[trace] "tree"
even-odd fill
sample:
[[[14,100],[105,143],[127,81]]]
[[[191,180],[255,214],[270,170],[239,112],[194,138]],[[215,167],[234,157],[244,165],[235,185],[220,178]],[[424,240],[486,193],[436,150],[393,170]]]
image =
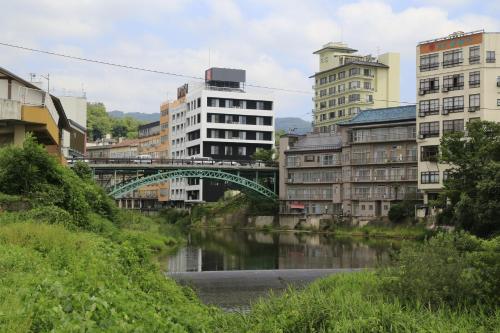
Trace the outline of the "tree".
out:
[[[453,166],[448,172],[448,178],[444,183],[444,190],[439,200],[442,206],[446,207],[444,211],[450,215],[450,221],[460,228],[482,237],[489,237],[500,233],[500,124],[492,122],[475,121],[469,123],[467,127],[467,134],[460,132],[456,132],[445,135],[441,141],[441,162]]]
[[[273,149],[267,149],[257,148],[253,155],[250,157],[254,160],[262,161],[267,162],[273,161],[273,158],[275,154],[275,150]]]
[[[111,120],[109,116],[103,103],[87,103],[87,123],[88,137],[94,141],[102,138],[107,134],[111,132]]]

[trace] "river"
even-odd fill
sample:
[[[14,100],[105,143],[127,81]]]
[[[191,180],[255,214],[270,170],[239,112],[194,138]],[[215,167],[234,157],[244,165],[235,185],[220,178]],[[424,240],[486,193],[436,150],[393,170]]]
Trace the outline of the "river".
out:
[[[271,233],[251,231],[237,231],[225,229],[207,229],[191,232],[188,236],[188,244],[166,259],[168,274],[182,284],[192,287],[204,303],[215,305],[231,310],[248,308],[249,304],[268,294],[270,290],[279,293],[291,285],[299,288],[318,278],[337,273],[375,267],[388,262],[391,249],[399,247],[399,241],[357,238],[337,238],[323,234],[299,233],[287,232]]]

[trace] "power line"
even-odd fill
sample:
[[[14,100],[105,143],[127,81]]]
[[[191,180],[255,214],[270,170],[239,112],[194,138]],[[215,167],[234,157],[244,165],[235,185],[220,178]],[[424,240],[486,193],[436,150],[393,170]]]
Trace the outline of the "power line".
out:
[[[94,63],[104,65],[127,69],[135,70],[158,74],[192,79],[199,80],[204,80],[204,78],[190,75],[163,71],[134,66],[126,65],[105,61],[81,57],[60,53],[27,47],[8,43],[0,42],[0,45],[32,52],[34,52],[75,60]],[[285,88],[265,86],[254,84],[246,84],[246,86],[263,89],[273,90],[294,93],[307,94],[311,94],[311,92],[291,89]]]

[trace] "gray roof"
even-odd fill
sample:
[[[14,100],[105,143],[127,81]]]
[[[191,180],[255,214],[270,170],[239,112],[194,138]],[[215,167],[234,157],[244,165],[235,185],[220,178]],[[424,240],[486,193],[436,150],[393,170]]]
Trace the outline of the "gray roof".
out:
[[[406,106],[401,106],[395,107],[374,109],[368,110],[364,110],[357,114],[355,117],[348,121],[338,123],[338,125],[353,125],[362,124],[381,123],[385,122],[408,121],[416,120],[416,105],[408,105]]]
[[[297,142],[292,146],[291,146],[289,151],[295,151],[326,150],[339,149],[342,145],[341,136],[335,134],[331,135],[310,133],[299,138]]]

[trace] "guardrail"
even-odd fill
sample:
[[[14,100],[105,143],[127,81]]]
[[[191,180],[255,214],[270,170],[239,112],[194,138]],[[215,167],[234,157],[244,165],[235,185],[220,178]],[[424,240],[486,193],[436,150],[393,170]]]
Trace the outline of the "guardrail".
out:
[[[82,161],[89,164],[130,165],[161,165],[184,166],[216,166],[220,167],[231,166],[235,167],[242,166],[262,168],[264,167],[277,168],[279,163],[275,162],[259,161],[249,160],[234,160],[212,159],[192,158],[194,159],[177,159],[155,158],[95,158],[80,157],[76,158],[71,158],[67,159],[67,163],[71,165],[79,161]]]

